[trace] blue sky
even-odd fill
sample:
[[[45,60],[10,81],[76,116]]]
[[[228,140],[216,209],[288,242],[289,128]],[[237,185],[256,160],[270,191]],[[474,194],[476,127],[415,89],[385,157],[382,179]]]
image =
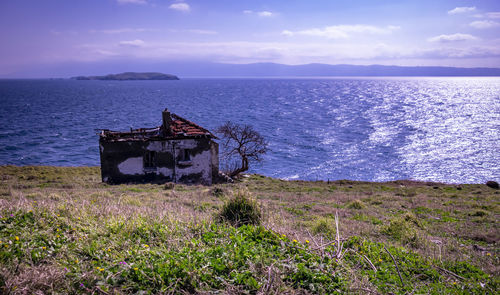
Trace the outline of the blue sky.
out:
[[[427,0],[412,1],[394,0],[319,0],[244,1],[232,0],[214,1],[186,0],[0,0],[0,76],[35,66],[75,62],[90,63],[113,60],[146,61],[204,61],[230,63],[272,62],[290,64],[324,63],[337,64],[429,65],[471,67],[500,67],[500,0],[473,1]]]

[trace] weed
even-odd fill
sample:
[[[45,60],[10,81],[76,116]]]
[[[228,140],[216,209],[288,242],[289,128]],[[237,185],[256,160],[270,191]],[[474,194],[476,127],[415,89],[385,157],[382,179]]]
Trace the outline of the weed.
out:
[[[417,194],[417,192],[415,188],[404,188],[395,194],[398,196],[407,197],[415,197]]]
[[[134,187],[129,187],[125,188],[125,191],[136,192],[144,192],[145,190],[140,188]]]
[[[432,209],[426,207],[420,206],[413,209],[413,211],[417,214],[427,214],[432,212]]]
[[[303,210],[291,207],[285,207],[285,210],[294,215],[298,216],[302,216],[306,213]]]

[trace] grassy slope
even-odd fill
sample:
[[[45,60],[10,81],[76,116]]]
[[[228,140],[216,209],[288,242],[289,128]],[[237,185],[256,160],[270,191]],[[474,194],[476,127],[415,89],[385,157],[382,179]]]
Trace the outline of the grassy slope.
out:
[[[176,185],[174,189],[149,184],[111,186],[100,183],[99,168],[16,167],[6,166],[0,168],[0,293],[22,294],[40,291],[47,293],[96,293],[109,294],[135,293],[141,290],[153,293],[169,292],[208,293],[215,290],[228,293],[283,293],[296,294],[345,292],[350,293],[419,293],[494,294],[499,285],[498,241],[500,234],[498,225],[500,198],[499,191],[480,185],[451,185],[409,182],[374,183],[345,181],[321,182],[284,181],[260,176],[251,176],[240,183],[212,187]],[[237,229],[214,223],[213,215],[232,194],[252,195],[261,204],[264,218],[263,227],[242,227]],[[340,219],[340,236],[344,242],[345,255],[339,259],[334,256],[339,251],[335,243],[329,243],[336,235],[334,216],[337,211]],[[396,265],[389,254],[395,257]]]

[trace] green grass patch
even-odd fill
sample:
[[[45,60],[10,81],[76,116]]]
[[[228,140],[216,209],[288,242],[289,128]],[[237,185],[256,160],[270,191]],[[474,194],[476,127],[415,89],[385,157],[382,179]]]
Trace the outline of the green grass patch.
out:
[[[351,219],[359,221],[368,222],[375,225],[378,225],[382,224],[382,221],[376,217],[363,214],[357,214]]]
[[[284,209],[288,212],[294,215],[299,216],[303,216],[305,214],[304,210],[299,209],[292,207],[285,207]]]

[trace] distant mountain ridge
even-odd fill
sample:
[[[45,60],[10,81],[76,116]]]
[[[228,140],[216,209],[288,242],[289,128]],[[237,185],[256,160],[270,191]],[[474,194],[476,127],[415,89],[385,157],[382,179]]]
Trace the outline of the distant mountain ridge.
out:
[[[321,64],[316,63],[312,64],[296,65],[290,65],[271,63],[254,63],[250,64],[215,64],[205,67],[213,76],[261,76],[313,76],[410,76],[500,76],[500,68],[465,68],[449,67],[427,66],[419,66],[415,67],[401,66],[369,65],[353,65],[341,64],[337,65]],[[183,75],[187,75],[189,73],[183,73]]]
[[[70,79],[83,80],[179,80],[178,76],[173,75],[160,73],[156,72],[146,72],[142,73],[132,72],[125,72],[118,74],[111,74],[104,76],[81,76],[73,77]]]
[[[174,72],[183,77],[295,77],[311,77],[368,76],[481,76],[500,76],[500,68],[465,68],[449,67],[427,66],[418,66],[414,67],[402,66],[368,65],[353,65],[343,64],[333,65],[316,63],[299,65],[289,65],[274,63],[227,64],[223,63],[195,62],[165,62],[151,64],[147,63],[135,64],[128,63],[126,66],[134,69],[162,71],[168,69],[169,72]],[[121,65],[111,64],[107,66],[112,69],[116,67],[120,69]]]
[[[41,66],[35,66],[3,76],[2,78],[36,78],[69,77],[81,75],[72,79],[133,80],[129,77],[130,73],[138,75],[147,74],[158,74],[175,77],[177,76],[162,74],[160,73],[167,71],[183,77],[198,77],[202,78],[219,77],[223,78],[246,77],[309,77],[370,76],[374,77],[393,76],[500,76],[500,68],[487,68],[483,67],[469,68],[433,66],[397,66],[375,65],[359,65],[339,64],[335,65],[314,63],[310,64],[292,65],[273,63],[261,63],[239,64],[217,63],[202,61],[165,61],[143,60],[116,60],[85,62],[69,62],[57,64],[48,64]],[[92,74],[101,72],[115,73],[126,72],[118,75],[96,76]],[[135,76],[134,80],[151,79],[151,77],[145,77]]]

